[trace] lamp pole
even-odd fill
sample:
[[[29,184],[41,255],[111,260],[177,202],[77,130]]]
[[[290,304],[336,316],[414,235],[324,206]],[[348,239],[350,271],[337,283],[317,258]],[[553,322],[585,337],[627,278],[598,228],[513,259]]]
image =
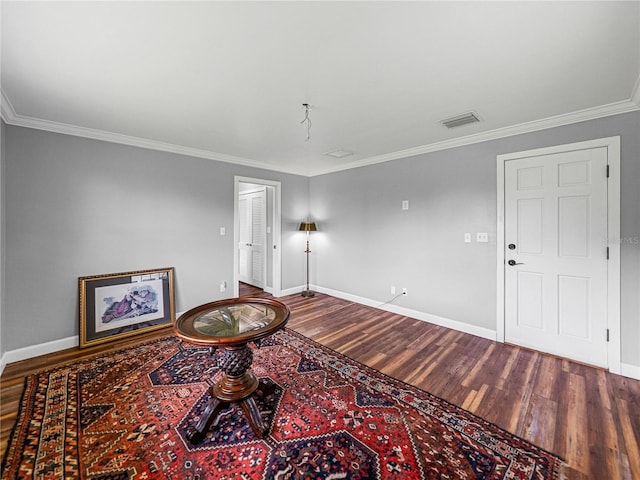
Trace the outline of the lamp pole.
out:
[[[310,230],[306,230],[306,251],[305,249],[306,256],[306,290],[303,291],[301,295],[304,297],[314,297],[314,292],[310,290],[309,273],[309,254],[311,253],[309,240],[310,234]]]
[[[306,256],[306,290],[303,291],[301,295],[304,297],[312,297],[316,294],[310,290],[309,271],[310,271],[309,265],[310,243],[309,241],[310,237],[310,232],[317,231],[317,228],[315,222],[305,222],[300,223],[298,230],[306,232],[306,248],[305,252]]]

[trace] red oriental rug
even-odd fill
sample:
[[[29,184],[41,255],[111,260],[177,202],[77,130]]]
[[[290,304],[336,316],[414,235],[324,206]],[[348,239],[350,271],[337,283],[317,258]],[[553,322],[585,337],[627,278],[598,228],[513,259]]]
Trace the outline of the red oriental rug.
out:
[[[290,330],[283,330],[266,340],[254,352],[253,372],[261,379],[256,401],[270,430],[261,441],[255,437],[239,407],[233,406],[223,412],[200,445],[192,446],[185,437],[206,406],[208,385],[221,374],[207,350],[183,343],[171,336],[107,355],[36,374],[27,378],[20,413],[2,464],[2,479],[76,479],[109,480],[134,479],[218,480],[281,479],[536,479],[561,479],[565,464],[557,457],[441,399],[375,371]]]

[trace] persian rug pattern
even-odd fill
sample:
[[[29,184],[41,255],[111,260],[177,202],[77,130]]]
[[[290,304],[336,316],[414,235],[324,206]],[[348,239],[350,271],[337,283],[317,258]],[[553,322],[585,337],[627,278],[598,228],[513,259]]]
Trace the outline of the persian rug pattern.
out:
[[[222,412],[200,445],[192,445],[185,436],[205,409],[209,388],[221,373],[207,350],[184,343],[170,336],[136,347],[32,375],[26,379],[21,410],[2,464],[2,479],[78,479],[97,480],[154,479],[195,480],[306,479],[487,479],[542,480],[562,478],[565,465],[560,459],[459,408],[421,390],[384,375],[285,328],[264,342],[254,352],[253,370],[260,381],[255,400],[270,430],[263,440],[255,437],[241,409],[234,404]]]

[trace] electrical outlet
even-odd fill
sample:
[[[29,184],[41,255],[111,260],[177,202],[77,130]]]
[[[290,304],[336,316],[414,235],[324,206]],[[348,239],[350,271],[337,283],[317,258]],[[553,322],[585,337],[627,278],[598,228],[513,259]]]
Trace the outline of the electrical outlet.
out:
[[[402,290],[402,294],[403,296],[407,296],[408,295],[408,291],[406,287],[403,287]]]
[[[484,232],[477,232],[476,239],[477,242],[482,243],[487,243],[488,241],[488,233]]]
[[[471,233],[465,233],[464,236],[464,242],[467,243],[471,243]]]
[[[395,295],[396,293],[396,287],[391,285],[390,290],[391,295]]]

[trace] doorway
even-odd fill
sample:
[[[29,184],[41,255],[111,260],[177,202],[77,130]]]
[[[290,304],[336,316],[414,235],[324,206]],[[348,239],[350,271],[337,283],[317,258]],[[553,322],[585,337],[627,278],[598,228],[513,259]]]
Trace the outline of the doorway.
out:
[[[262,289],[277,298],[281,294],[281,188],[280,182],[237,176],[234,179],[234,271],[233,284],[235,297],[239,296],[239,283],[244,282]]]
[[[498,311],[497,339],[606,368],[615,373],[620,367],[619,244],[614,241],[619,237],[619,137],[610,138],[498,156]]]

